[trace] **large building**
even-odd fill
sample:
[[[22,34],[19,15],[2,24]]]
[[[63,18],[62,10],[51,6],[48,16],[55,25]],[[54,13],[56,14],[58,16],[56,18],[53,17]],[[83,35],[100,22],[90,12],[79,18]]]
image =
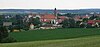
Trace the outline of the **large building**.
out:
[[[44,14],[30,14],[28,17],[28,18],[33,17],[34,18],[39,17],[41,22],[46,23],[44,22],[48,23],[55,24],[61,23],[65,18],[66,20],[66,16],[57,16],[57,12],[58,13],[56,8],[55,7],[54,12],[53,14],[46,14],[48,13]]]

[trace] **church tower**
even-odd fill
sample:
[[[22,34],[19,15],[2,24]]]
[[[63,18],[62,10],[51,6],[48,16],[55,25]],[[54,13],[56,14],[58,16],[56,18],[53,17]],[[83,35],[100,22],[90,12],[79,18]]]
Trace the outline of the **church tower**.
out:
[[[57,16],[57,9],[55,7],[54,11],[54,15],[57,17],[55,19],[57,20],[58,19]]]
[[[57,9],[55,7],[54,12],[55,19],[54,22],[56,24],[58,24],[58,18],[57,13]]]

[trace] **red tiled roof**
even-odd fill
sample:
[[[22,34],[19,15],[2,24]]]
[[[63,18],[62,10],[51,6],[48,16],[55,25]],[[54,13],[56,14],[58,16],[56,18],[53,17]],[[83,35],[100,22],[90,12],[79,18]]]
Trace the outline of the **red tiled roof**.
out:
[[[64,16],[58,16],[58,18],[63,19],[67,18]]]
[[[51,14],[48,14],[40,17],[43,19],[55,19],[56,16],[55,16]]]
[[[100,20],[88,20],[88,24],[94,24],[96,22],[100,22]]]
[[[64,20],[58,20],[58,23],[60,23]]]
[[[41,16],[41,21],[44,22],[49,22],[54,19],[56,18],[56,16],[52,14],[47,14],[43,16]],[[66,17],[64,16],[59,16],[57,17],[61,19],[58,20],[59,23],[63,21]]]
[[[96,20],[96,22],[100,22],[100,20]]]
[[[82,16],[82,18],[88,18],[88,16]]]
[[[88,23],[92,24],[96,22],[93,20],[88,20]]]

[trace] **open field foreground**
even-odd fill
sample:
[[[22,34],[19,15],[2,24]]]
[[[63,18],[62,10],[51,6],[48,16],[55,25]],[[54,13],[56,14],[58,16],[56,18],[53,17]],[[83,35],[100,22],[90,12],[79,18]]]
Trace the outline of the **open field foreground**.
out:
[[[0,44],[0,47],[100,47],[100,35],[96,35],[94,36],[90,36],[77,38],[69,39],[65,39],[53,40],[39,41],[25,42],[9,43],[5,44]]]
[[[90,28],[84,29],[86,28],[66,28],[64,29],[56,29],[42,30],[38,30],[28,31],[20,32],[16,32],[10,33],[11,36],[15,38],[18,42],[22,42],[33,41],[48,40],[52,40],[61,39],[66,39],[75,38],[87,36],[100,35],[100,29],[94,28]]]

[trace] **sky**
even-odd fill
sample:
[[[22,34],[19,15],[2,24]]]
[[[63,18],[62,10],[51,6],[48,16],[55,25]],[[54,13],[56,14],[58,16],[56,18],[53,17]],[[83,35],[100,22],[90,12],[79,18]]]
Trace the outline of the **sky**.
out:
[[[100,8],[100,0],[0,0],[0,9],[55,9],[53,8],[62,9],[81,9],[94,8]]]

